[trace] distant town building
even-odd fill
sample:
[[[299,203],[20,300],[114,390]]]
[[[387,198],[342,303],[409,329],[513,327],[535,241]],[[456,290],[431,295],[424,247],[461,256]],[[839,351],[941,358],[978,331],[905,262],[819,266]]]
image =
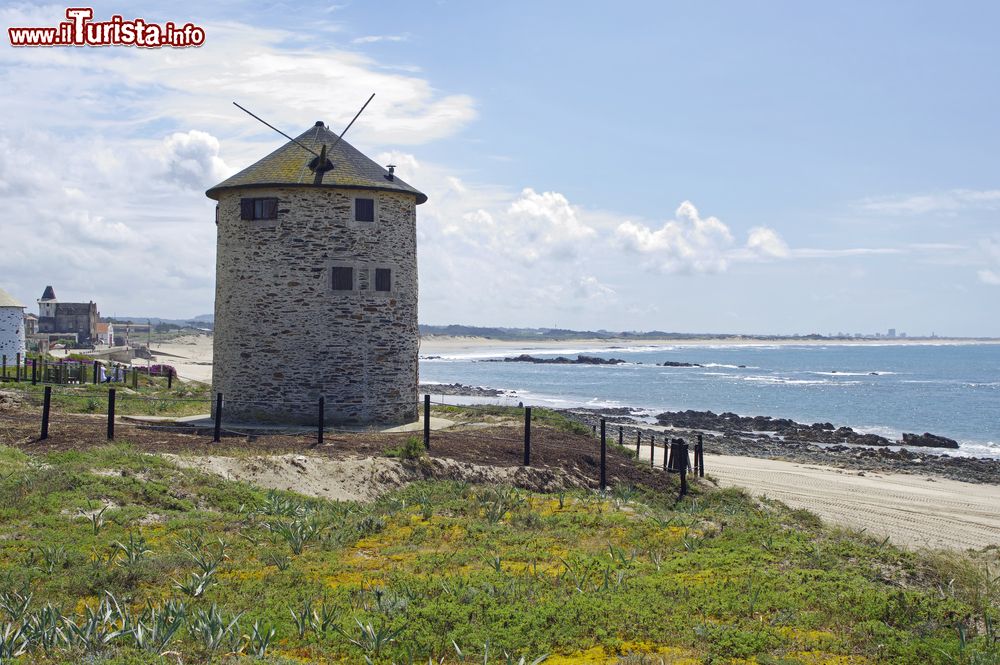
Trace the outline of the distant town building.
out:
[[[417,412],[419,339],[417,309],[416,206],[428,197],[394,175],[394,165],[383,168],[318,122],[300,136],[206,192],[216,202],[217,235],[213,391],[224,395],[224,417],[247,421],[316,422],[319,397],[325,398],[325,419],[332,423],[401,423],[415,420]]]
[[[114,346],[114,324],[110,322],[104,323],[99,322],[97,325],[98,340],[101,345]]]
[[[895,338],[897,336],[896,333],[896,329],[894,328],[889,328],[887,334],[887,336],[891,338]]]
[[[25,307],[4,290],[0,289],[0,354],[6,356],[8,365],[14,364],[18,354],[25,354],[24,311]]]
[[[38,330],[38,317],[31,313],[25,313],[24,317],[25,339],[37,334]]]
[[[80,344],[86,345],[96,343],[98,336],[97,326],[100,320],[95,302],[79,303],[58,302],[52,286],[47,286],[38,302],[39,309],[38,334],[53,339],[59,337],[70,337]]]

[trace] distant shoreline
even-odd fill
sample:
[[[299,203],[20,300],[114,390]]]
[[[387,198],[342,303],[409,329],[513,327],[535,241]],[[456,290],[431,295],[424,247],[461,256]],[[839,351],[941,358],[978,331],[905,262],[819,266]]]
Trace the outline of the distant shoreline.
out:
[[[420,351],[422,355],[428,355],[466,350],[472,351],[491,348],[532,350],[557,349],[576,346],[584,346],[596,349],[616,349],[642,347],[684,346],[695,347],[720,346],[952,346],[975,345],[1000,345],[1000,339],[936,338],[871,338],[849,339],[838,338],[830,339],[796,338],[737,337],[717,338],[713,337],[648,339],[644,338],[587,338],[551,340],[545,339],[534,340],[524,339],[510,340],[485,337],[429,335],[421,337]]]

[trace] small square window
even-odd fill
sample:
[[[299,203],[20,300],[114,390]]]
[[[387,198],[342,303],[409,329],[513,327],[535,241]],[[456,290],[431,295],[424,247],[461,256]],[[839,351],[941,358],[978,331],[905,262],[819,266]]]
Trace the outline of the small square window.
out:
[[[353,268],[347,267],[334,266],[331,270],[332,276],[332,290],[343,290],[350,291],[354,290]]]
[[[391,269],[385,268],[377,268],[375,271],[375,290],[377,291],[388,292],[392,290],[391,279]]]
[[[355,222],[375,222],[375,203],[374,199],[366,198],[357,198],[353,200],[355,204],[354,217]]]
[[[277,219],[277,212],[278,198],[243,198],[241,201],[241,219],[246,220],[270,220]]]

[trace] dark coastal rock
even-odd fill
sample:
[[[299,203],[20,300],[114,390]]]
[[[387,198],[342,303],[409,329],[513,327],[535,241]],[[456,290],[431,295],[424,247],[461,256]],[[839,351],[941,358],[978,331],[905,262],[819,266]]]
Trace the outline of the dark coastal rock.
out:
[[[708,474],[712,469],[711,456],[717,454],[776,459],[838,467],[856,472],[912,473],[924,476],[948,478],[973,483],[1000,484],[1000,459],[960,457],[926,451],[893,450],[884,443],[882,437],[860,434],[847,427],[830,430],[804,426],[788,433],[823,437],[833,440],[835,435],[842,438],[840,442],[818,444],[807,440],[797,440],[786,433],[767,434],[759,430],[751,433],[724,431],[725,422],[740,417],[729,414],[690,411],[660,415],[669,419],[715,423],[716,427],[690,427],[701,431],[704,441]],[[598,425],[602,416],[613,424],[611,439],[617,441],[617,429],[621,427],[627,446],[633,447],[639,434],[645,446],[653,437],[660,446],[665,438],[681,437],[689,443],[696,441],[694,433],[653,431],[647,428],[648,423],[636,417],[624,415],[627,408],[610,409],[573,409],[562,412],[569,417],[590,427]],[[879,441],[875,448],[857,444],[863,441]],[[609,418],[612,412],[620,415]],[[710,413],[711,419],[704,418]]]
[[[485,397],[496,397],[508,395],[507,391],[500,390],[486,387],[474,386],[469,386],[458,383],[452,384],[434,384],[426,385],[422,384],[419,389],[421,393],[443,395]]]
[[[902,433],[902,444],[909,446],[936,447],[954,449],[960,448],[958,442],[949,438],[929,433],[920,434]]]
[[[658,424],[682,428],[716,431],[729,435],[746,435],[757,432],[773,432],[789,442],[832,444],[849,444],[871,446],[887,446],[893,443],[887,439],[874,434],[861,434],[848,427],[836,428],[831,422],[802,424],[786,418],[774,418],[763,416],[743,417],[731,412],[716,414],[710,411],[703,412],[688,410],[681,412],[668,412],[657,415]]]
[[[605,359],[597,357],[582,355],[578,355],[576,359],[572,359],[561,356],[554,358],[538,358],[527,354],[523,354],[515,357],[505,357],[501,362],[523,362],[539,364],[575,364],[598,365],[614,365],[627,363],[627,361],[615,358]],[[499,362],[494,359],[493,362]]]
[[[657,366],[668,367],[702,367],[702,364],[684,362],[672,361],[665,361],[662,363],[658,363]]]

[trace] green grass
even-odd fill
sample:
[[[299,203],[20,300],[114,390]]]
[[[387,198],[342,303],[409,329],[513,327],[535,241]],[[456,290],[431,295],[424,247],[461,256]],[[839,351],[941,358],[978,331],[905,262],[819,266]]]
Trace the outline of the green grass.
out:
[[[619,487],[603,495],[579,491],[549,495],[453,482],[418,483],[369,505],[332,502],[266,490],[176,467],[166,459],[119,446],[35,456],[0,447],[0,646],[21,623],[35,626],[34,650],[19,662],[174,663],[157,653],[176,651],[185,662],[252,662],[263,646],[263,662],[396,662],[459,661],[500,663],[549,654],[548,663],[963,663],[969,665],[1000,662],[994,627],[998,617],[998,582],[979,557],[915,554],[854,533],[823,528],[811,514],[753,500],[735,490],[709,490],[680,503],[642,489]],[[101,646],[95,636],[62,644],[55,629],[73,632],[64,616],[83,626],[88,608],[105,631],[127,624],[134,630]],[[164,645],[149,636],[162,634],[178,625]],[[134,629],[143,620],[142,646]],[[18,603],[31,595],[26,612]]]
[[[116,388],[116,415],[131,415],[182,416],[208,413],[211,407],[212,395],[211,386],[197,382],[185,382],[175,379],[168,390],[166,377],[149,377],[139,374],[137,391],[131,389],[131,374],[127,383],[103,384],[72,384],[52,385],[52,409],[59,412],[81,414],[107,414],[109,388]],[[31,385],[30,380],[17,383],[5,383],[3,389],[19,391],[31,404],[41,405],[44,388],[43,384]]]

